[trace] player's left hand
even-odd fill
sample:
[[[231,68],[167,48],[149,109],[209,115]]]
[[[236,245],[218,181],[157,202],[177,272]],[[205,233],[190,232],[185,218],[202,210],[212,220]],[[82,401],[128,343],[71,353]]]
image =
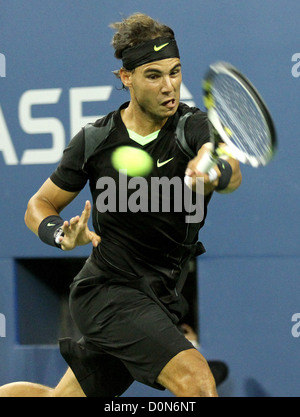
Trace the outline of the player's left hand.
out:
[[[70,221],[65,221],[62,227],[63,233],[64,231],[64,236],[59,238],[60,242],[61,248],[66,251],[74,249],[75,247],[85,245],[92,242],[93,246],[97,247],[101,240],[100,236],[88,229],[88,222],[91,212],[91,205],[90,201],[86,201],[84,209],[81,216],[76,216],[70,219]]]

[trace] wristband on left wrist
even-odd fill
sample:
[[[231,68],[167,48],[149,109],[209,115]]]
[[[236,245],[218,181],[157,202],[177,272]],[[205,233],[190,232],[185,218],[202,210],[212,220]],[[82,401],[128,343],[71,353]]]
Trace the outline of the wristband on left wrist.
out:
[[[215,188],[218,192],[227,188],[230,182],[232,175],[232,168],[228,161],[225,160],[220,158],[218,161],[217,165],[220,171],[221,175],[219,178],[219,182],[217,187]]]
[[[62,227],[64,222],[62,218],[56,215],[52,215],[47,217],[40,223],[38,230],[38,235],[41,240],[48,245],[56,247],[61,248],[61,246],[59,242],[59,237],[64,235],[63,234]]]

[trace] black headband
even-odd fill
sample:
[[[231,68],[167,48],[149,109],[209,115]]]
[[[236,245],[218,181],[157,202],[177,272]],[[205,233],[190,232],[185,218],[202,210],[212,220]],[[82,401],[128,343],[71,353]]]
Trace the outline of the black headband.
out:
[[[175,39],[164,37],[160,37],[126,49],[123,51],[122,56],[123,67],[128,70],[132,70],[139,66],[152,62],[165,59],[172,58],[180,58],[178,48]]]

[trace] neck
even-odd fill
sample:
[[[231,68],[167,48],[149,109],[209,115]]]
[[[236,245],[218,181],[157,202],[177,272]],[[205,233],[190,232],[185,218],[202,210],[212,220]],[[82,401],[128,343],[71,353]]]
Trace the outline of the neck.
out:
[[[135,105],[133,101],[130,101],[129,106],[125,109],[121,111],[121,115],[123,122],[127,128],[142,136],[146,136],[161,129],[169,118],[155,120],[152,116],[137,105]]]

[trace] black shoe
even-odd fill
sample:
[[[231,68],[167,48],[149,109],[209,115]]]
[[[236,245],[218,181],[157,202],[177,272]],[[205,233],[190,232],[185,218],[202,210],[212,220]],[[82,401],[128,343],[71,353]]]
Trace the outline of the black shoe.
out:
[[[223,362],[219,361],[208,361],[208,364],[214,377],[216,384],[217,387],[219,385],[227,379],[229,372],[228,366]]]

